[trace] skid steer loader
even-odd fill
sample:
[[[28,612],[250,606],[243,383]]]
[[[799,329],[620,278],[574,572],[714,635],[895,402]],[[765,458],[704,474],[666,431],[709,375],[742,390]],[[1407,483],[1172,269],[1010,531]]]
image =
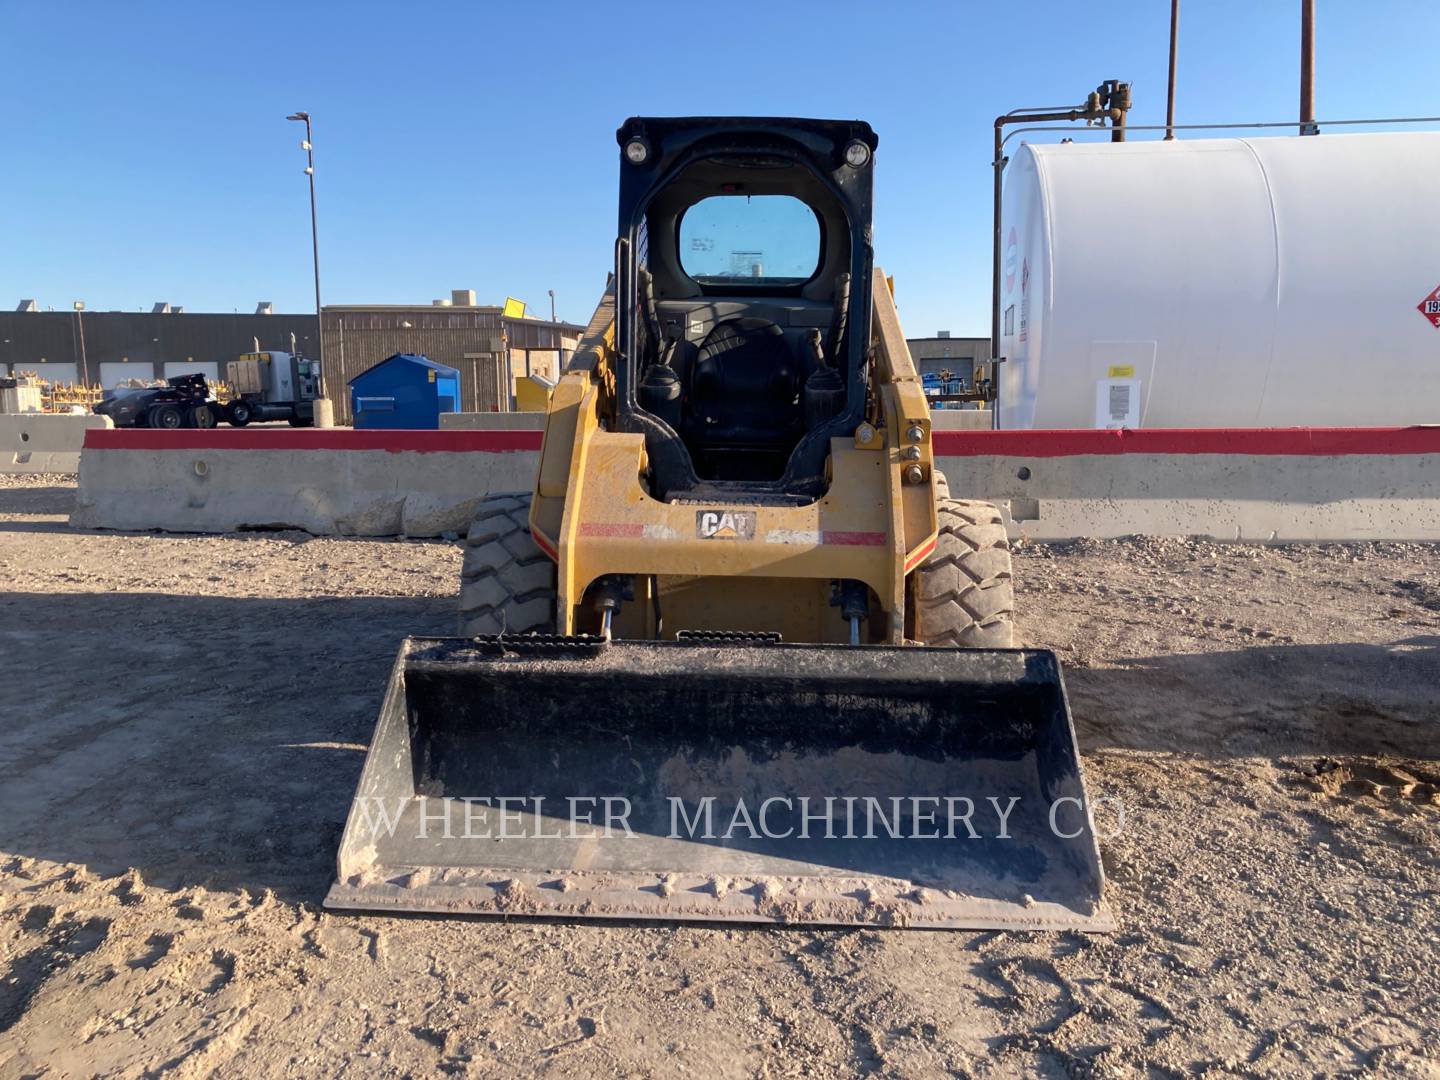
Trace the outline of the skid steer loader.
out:
[[[1099,859],[1061,674],[1052,652],[1012,648],[1012,583],[1005,529],[994,506],[952,498],[934,462],[929,414],[884,274],[872,264],[871,204],[877,135],[863,122],[744,118],[632,119],[620,127],[620,223],[612,281],[552,397],[533,492],[487,496],[467,537],[459,638],[406,640],[399,654],[345,830],[328,907],[355,910],[936,927],[1110,930]]]

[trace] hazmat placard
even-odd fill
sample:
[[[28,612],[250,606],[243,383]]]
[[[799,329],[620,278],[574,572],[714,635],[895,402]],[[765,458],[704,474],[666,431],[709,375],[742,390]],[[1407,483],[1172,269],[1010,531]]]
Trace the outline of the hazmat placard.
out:
[[[1440,329],[1440,286],[1437,286],[1428,296],[1424,298],[1418,306],[1418,310],[1438,329]]]

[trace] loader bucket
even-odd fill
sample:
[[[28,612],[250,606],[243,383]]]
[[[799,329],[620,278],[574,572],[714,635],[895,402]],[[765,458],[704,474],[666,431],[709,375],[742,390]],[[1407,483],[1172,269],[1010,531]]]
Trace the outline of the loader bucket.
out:
[[[580,637],[498,637],[406,640],[400,651],[340,846],[337,879],[324,902],[329,909],[535,916],[1002,929],[1114,929],[1102,899],[1102,874],[1059,665],[1050,651],[785,644],[722,640],[635,642]]]

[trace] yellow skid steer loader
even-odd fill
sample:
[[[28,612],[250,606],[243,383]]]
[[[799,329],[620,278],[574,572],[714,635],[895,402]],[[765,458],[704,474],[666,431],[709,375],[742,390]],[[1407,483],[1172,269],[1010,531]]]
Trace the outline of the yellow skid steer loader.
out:
[[[994,506],[952,498],[934,463],[930,416],[884,276],[872,263],[872,186],[878,138],[865,122],[739,118],[630,119],[621,127],[619,224],[613,279],[552,397],[533,491],[487,496],[470,530],[461,581],[461,638],[406,640],[399,655],[341,843],[331,909],[980,928],[1112,929],[1064,685],[1052,652],[1012,648],[1013,589],[1005,528]]]

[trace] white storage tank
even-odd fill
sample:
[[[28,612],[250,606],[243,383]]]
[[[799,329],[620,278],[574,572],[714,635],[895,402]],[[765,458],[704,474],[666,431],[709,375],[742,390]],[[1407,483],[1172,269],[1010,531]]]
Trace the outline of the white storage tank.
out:
[[[1001,428],[1372,426],[1440,423],[1440,133],[1393,133],[1106,144],[1022,145],[1008,167],[1002,222],[1000,424]]]

